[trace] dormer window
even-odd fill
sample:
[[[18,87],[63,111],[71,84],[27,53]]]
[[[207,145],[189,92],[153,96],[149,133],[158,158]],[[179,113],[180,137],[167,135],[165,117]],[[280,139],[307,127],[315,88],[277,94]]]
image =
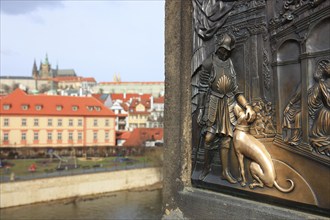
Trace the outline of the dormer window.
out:
[[[88,111],[92,111],[93,110],[93,106],[87,106]]]
[[[9,104],[4,104],[3,106],[3,110],[9,110],[11,107],[11,105]]]
[[[76,111],[80,108],[79,107],[75,105],[76,106],[72,106],[72,110],[75,111]]]
[[[101,107],[100,106],[96,106],[94,107],[96,111],[100,111],[101,109]]]
[[[36,105],[35,108],[38,112],[39,111],[42,109],[42,105]]]
[[[63,108],[63,106],[61,105],[57,105],[56,108],[57,111],[61,111]]]
[[[21,106],[22,110],[28,110],[29,109],[29,105],[25,104],[24,104]]]

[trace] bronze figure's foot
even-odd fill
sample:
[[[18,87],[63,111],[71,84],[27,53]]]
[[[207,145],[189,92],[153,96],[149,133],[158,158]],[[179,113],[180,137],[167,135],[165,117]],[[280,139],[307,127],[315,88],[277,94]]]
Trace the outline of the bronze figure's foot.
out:
[[[208,169],[204,169],[200,175],[199,178],[199,180],[204,180],[209,173],[210,173],[211,169],[209,167]]]
[[[226,169],[226,171],[225,169],[222,173],[222,177],[221,178],[228,181],[228,182],[233,184],[238,182],[237,181],[234,177],[233,178],[230,172]]]

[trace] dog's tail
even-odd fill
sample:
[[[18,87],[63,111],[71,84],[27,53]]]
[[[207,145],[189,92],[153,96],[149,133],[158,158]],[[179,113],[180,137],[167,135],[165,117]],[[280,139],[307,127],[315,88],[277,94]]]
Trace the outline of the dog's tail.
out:
[[[286,189],[281,187],[281,185],[280,187],[275,179],[274,183],[274,186],[280,191],[284,193],[288,193],[292,191],[293,190],[295,186],[294,182],[290,179],[287,179],[287,181],[291,183],[291,186],[290,187]]]

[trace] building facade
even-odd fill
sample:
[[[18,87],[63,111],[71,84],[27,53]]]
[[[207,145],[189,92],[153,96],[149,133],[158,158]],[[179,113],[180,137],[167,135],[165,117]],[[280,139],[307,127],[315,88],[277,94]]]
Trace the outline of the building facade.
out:
[[[165,91],[164,82],[101,82],[95,87],[94,88],[94,93],[98,93],[101,89],[104,93],[117,94],[134,93],[151,94],[155,97],[163,96]]]
[[[115,146],[115,116],[113,112],[93,97],[82,97],[35,95],[29,95],[17,88],[13,93],[1,99],[0,120],[1,129],[0,130],[0,143],[1,147],[57,147],[73,147],[96,146]]]

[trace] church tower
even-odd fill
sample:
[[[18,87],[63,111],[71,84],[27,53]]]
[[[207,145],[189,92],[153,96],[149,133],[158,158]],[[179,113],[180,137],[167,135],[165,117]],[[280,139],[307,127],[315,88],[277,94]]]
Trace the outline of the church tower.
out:
[[[44,63],[41,63],[40,68],[40,74],[41,78],[47,78],[51,77],[50,74],[51,66],[48,59],[48,55],[46,54],[45,60]]]
[[[37,68],[36,61],[35,59],[34,62],[32,72],[32,76],[34,79],[39,78],[39,72]]]
[[[35,59],[34,62],[32,72],[32,77],[34,78],[35,82],[35,90],[37,90],[38,86],[39,72],[37,68],[36,61]]]

